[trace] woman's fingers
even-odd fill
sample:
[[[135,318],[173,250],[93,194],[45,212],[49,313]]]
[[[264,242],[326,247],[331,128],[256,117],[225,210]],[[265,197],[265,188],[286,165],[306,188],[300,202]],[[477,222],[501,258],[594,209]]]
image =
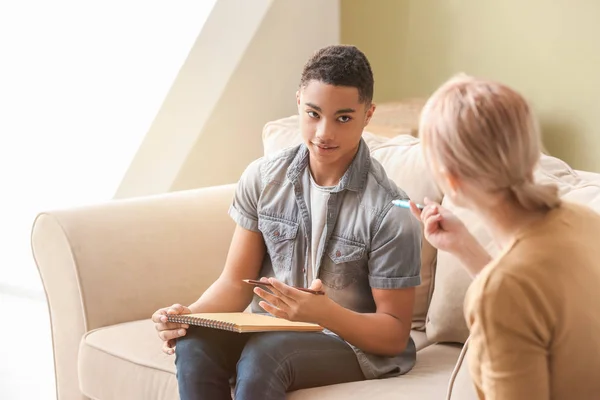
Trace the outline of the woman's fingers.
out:
[[[443,219],[442,215],[438,213],[439,214],[431,214],[423,221],[424,225],[424,230],[426,234],[426,235],[430,235],[440,230],[440,223]]]
[[[432,216],[439,215],[439,209],[437,205],[429,205],[425,207],[421,213],[421,220],[424,222],[428,219],[432,217]]]
[[[410,210],[413,215],[418,219],[421,220],[421,216],[422,212],[416,205],[413,201],[409,201]]]

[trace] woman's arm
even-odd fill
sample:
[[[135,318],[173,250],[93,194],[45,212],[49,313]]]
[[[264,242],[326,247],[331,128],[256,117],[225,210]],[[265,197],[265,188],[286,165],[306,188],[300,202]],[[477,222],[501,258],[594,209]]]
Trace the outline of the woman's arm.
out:
[[[487,252],[471,234],[467,231],[461,239],[461,243],[451,254],[458,258],[472,277],[476,277],[492,259],[490,255]]]
[[[549,316],[551,307],[539,297],[540,291],[536,287],[536,283],[504,275],[494,271],[475,284],[467,298],[465,306],[466,316],[470,329],[468,356],[471,375],[480,393],[484,394],[486,400],[550,400],[549,343],[553,339]]]

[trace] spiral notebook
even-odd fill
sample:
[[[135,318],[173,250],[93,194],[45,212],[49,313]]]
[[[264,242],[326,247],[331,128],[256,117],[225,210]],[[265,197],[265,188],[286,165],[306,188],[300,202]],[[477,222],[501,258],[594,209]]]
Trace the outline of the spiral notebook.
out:
[[[303,331],[316,332],[324,330],[321,326],[311,323],[295,322],[262,314],[248,313],[239,312],[237,313],[204,313],[194,314],[172,315],[167,316],[169,322],[181,323],[241,333],[276,331]]]

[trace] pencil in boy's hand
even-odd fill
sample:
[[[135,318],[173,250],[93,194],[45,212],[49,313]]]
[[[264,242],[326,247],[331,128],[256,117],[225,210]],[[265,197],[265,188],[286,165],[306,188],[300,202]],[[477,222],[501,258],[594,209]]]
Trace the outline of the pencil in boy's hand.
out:
[[[273,285],[269,282],[265,282],[257,280],[249,279],[244,279],[243,281],[249,284],[260,286],[272,287]],[[295,289],[309,293],[317,295],[325,295],[325,292],[321,291],[317,291],[310,289],[299,287],[294,287]]]

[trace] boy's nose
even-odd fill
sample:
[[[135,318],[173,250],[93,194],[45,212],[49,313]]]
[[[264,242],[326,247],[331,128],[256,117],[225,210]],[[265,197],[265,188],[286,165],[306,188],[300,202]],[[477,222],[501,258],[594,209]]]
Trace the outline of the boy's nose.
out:
[[[333,139],[333,131],[330,129],[324,124],[320,125],[322,126],[319,126],[316,132],[316,135],[319,140],[323,142],[326,142]]]

